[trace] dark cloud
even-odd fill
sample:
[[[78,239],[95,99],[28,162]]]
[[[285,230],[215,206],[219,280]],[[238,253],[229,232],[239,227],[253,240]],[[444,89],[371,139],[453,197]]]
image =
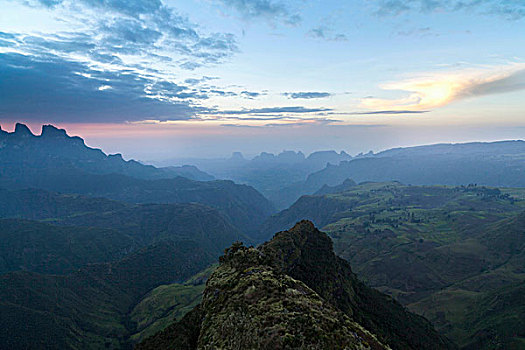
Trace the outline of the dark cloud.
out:
[[[94,71],[80,63],[50,56],[39,60],[32,57],[12,53],[0,55],[0,118],[61,122],[113,122],[136,121],[149,119],[162,120],[179,120],[190,119],[200,110],[186,101],[175,102],[168,100],[172,97],[198,98],[197,94],[187,93],[184,88],[172,83],[159,81],[130,72],[110,72]]]
[[[313,99],[326,98],[332,96],[333,94],[326,92],[289,92],[287,93],[283,93],[282,95],[289,97],[287,98],[296,99]]]
[[[247,128],[259,128],[268,127],[272,128],[283,127],[293,127],[316,126],[321,126],[328,125],[341,122],[341,120],[322,118],[309,119],[287,118],[283,117],[281,118],[276,118],[276,120],[284,120],[287,122],[275,123],[268,123],[261,125],[254,125],[235,123],[229,123],[221,124],[222,127]],[[240,119],[243,120],[265,120],[263,119]]]
[[[300,106],[295,106],[291,107],[279,107],[259,108],[253,109],[233,110],[219,111],[215,111],[209,112],[213,114],[232,115],[241,115],[264,114],[272,114],[277,113],[282,114],[286,113],[293,114],[299,114],[314,113],[321,112],[332,111],[332,109],[326,108],[308,108]]]
[[[240,117],[228,116],[221,119],[233,120],[254,121],[273,121],[286,119],[290,119],[291,118],[287,116],[277,115],[269,115],[271,116],[265,115],[259,115],[255,114],[254,117]]]
[[[263,126],[268,127],[286,127],[309,126],[317,126],[328,125],[341,122],[341,120],[321,118],[318,118],[314,119],[304,119],[299,121],[295,121],[287,123],[272,123],[266,124]]]
[[[226,123],[219,126],[223,127],[240,128],[260,128],[263,126],[250,125],[242,124]]]
[[[243,90],[240,94],[243,97],[249,99],[254,99],[261,96],[261,95],[265,95],[265,93],[255,92]]]
[[[465,97],[482,96],[503,93],[525,90],[525,69],[513,72],[507,76],[488,82],[483,82],[478,84],[474,84],[463,91],[458,97],[460,98]]]
[[[390,15],[398,15],[410,11],[428,12],[439,11],[445,12],[462,11],[487,15],[498,15],[510,20],[519,20],[525,18],[525,1],[521,0],[377,0],[378,6],[376,13],[383,16]]]
[[[200,78],[190,78],[185,80],[184,82],[187,84],[191,85],[195,85],[203,83],[208,81],[213,80],[219,79],[218,77],[214,77],[204,76]]]
[[[271,21],[280,21],[290,25],[295,25],[302,21],[300,14],[291,11],[283,2],[268,0],[216,0],[225,6],[234,9],[243,17],[247,19],[262,18]]]
[[[192,70],[203,65],[217,64],[237,52],[235,37],[228,33],[204,33],[198,27],[159,0],[18,0],[31,6],[44,6],[59,16],[64,13],[69,14],[63,20],[72,30],[50,34],[42,33],[0,33],[0,46],[5,48],[0,55],[0,117],[63,122],[67,121],[114,122],[148,120],[171,120],[190,119],[203,109],[198,102],[210,98],[206,89],[187,87],[213,79],[208,77],[185,83],[178,83],[174,72],[184,69]]]
[[[225,91],[217,89],[211,89],[209,90],[205,90],[210,94],[212,94],[224,97],[233,97],[238,96],[238,94],[230,91]]]

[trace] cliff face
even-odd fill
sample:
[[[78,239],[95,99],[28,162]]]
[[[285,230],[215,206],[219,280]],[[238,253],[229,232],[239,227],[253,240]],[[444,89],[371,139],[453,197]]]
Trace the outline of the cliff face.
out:
[[[139,349],[180,349],[365,349],[388,349],[369,332],[324,300],[314,291],[300,281],[294,279],[266,263],[266,257],[257,249],[234,244],[220,260],[220,265],[208,281],[201,305],[190,313],[182,321],[138,346]]]
[[[277,233],[272,240],[266,243],[259,248],[266,261],[281,272],[303,282],[330,303],[367,329],[377,335],[380,340],[396,349],[452,349],[456,347],[450,341],[436,332],[431,324],[424,318],[411,313],[396,301],[359,281],[347,261],[336,256],[333,251],[332,241],[325,233],[321,232],[309,221],[301,221],[290,230]]]
[[[397,349],[446,349],[455,347],[448,340],[439,336],[427,321],[408,312],[390,298],[370,288],[359,282],[345,261],[335,256],[330,238],[315,228],[311,222],[303,221],[290,230],[278,233],[272,240],[257,248],[247,248],[238,243],[227,249],[224,256],[220,258],[220,265],[207,282],[202,303],[178,322],[138,345],[136,349],[387,349],[391,347]]]

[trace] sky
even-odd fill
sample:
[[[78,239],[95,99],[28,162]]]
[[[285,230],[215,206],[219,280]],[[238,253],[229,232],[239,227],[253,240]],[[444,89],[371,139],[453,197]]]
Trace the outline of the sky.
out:
[[[395,147],[444,142],[488,141],[525,138],[525,0],[350,0],[346,1],[286,0],[0,0],[0,124],[4,130],[12,130],[15,122],[24,122],[38,135],[42,124],[50,123],[68,130],[69,134],[82,136],[89,145],[130,158],[145,160],[200,157],[223,157],[237,150],[251,156],[263,151],[301,150],[306,153],[327,149],[344,150],[352,154]]]

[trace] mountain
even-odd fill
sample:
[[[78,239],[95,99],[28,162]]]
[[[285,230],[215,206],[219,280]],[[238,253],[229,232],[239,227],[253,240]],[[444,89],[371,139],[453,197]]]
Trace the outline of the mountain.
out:
[[[184,177],[192,180],[201,181],[210,181],[215,179],[213,176],[200,170],[196,166],[190,165],[183,165],[181,166],[170,166],[163,168],[166,172],[175,174],[178,176]]]
[[[274,203],[277,207],[282,208],[289,206],[302,195],[315,193],[324,185],[335,186],[350,178],[357,182],[373,181],[377,182],[398,181],[408,184],[417,185],[463,185],[474,184],[499,187],[525,187],[525,141],[503,141],[488,143],[442,144],[414,147],[393,149],[378,153],[343,161],[338,164],[333,163],[321,170],[310,174],[306,180],[298,182],[283,189],[284,196]]]
[[[336,193],[343,192],[357,185],[356,182],[349,178],[345,180],[342,184],[334,186],[325,185],[320,189],[316,192],[313,194],[316,195],[334,194]]]
[[[139,203],[180,204],[189,203],[198,203],[216,209],[240,230],[247,233],[254,231],[274,210],[266,199],[252,188],[244,185],[237,185],[229,181],[198,182],[180,177],[175,179],[157,180],[141,180],[114,174],[112,175],[102,175],[84,176],[80,178],[72,178],[67,175],[53,177],[57,185],[47,191],[30,189],[13,191],[0,190],[0,196],[5,196],[6,200],[0,206],[0,210],[12,211],[23,210],[14,215],[22,215],[24,210],[34,213],[35,217],[27,218],[48,218],[61,212],[72,212],[74,208],[81,208],[86,205],[84,210],[88,211],[97,206],[104,206],[108,211],[126,207],[125,203],[115,203],[119,201],[131,204]],[[50,194],[58,188],[64,195]],[[6,208],[8,200],[17,208]],[[86,200],[87,196],[101,198]],[[105,197],[116,201],[104,201]],[[84,196],[73,195],[76,193]],[[46,188],[47,186],[37,186]]]
[[[455,332],[461,340],[461,345],[466,349],[481,349],[500,348],[517,349],[522,348],[525,343],[525,228],[525,211],[515,216],[497,222],[484,229],[478,238],[488,250],[483,255],[492,256],[490,268],[483,267],[483,273],[459,281],[436,293],[412,305],[412,309],[424,315],[433,321],[437,327],[449,332]]]
[[[369,285],[394,297],[409,309],[429,319],[437,329],[464,348],[493,349],[488,341],[481,346],[476,340],[483,334],[497,338],[503,349],[522,340],[525,330],[521,322],[512,322],[518,318],[512,309],[520,307],[523,298],[512,301],[506,297],[507,303],[489,302],[490,298],[502,298],[506,291],[525,281],[525,231],[525,189],[502,189],[479,186],[408,186],[393,182],[389,183],[367,183],[351,187],[342,193],[301,197],[293,206],[270,218],[265,225],[261,234],[262,239],[298,220],[309,219],[328,233],[333,240],[336,254],[350,262],[357,275]],[[490,307],[495,303],[499,308]]]
[[[120,155],[106,156],[102,151],[86,147],[83,140],[77,137],[69,137],[64,130],[57,129],[52,126],[44,126],[40,136],[34,136],[25,125],[17,124],[15,131],[11,133],[0,131],[0,187],[14,189],[37,188],[57,192],[81,194],[94,197],[103,197],[133,203],[183,203],[196,202],[216,208],[241,230],[251,232],[268,216],[273,212],[273,207],[263,196],[254,189],[245,185],[237,185],[230,181],[196,181],[179,176],[193,172],[194,168],[189,167],[175,168],[156,168],[152,166],[146,166],[134,161],[124,161]]]
[[[151,179],[172,178],[181,176],[200,181],[212,181],[213,177],[191,166],[160,168],[142,164],[133,160],[125,161],[121,154],[107,155],[99,149],[90,148],[85,145],[84,140],[79,137],[71,137],[67,135],[66,130],[56,128],[52,125],[43,125],[41,135],[34,135],[26,125],[17,123],[12,133],[0,130],[0,163],[2,170],[2,177],[8,177],[12,178],[22,174],[27,169],[44,171],[60,168],[81,170],[91,174],[120,174],[143,179]]]
[[[0,219],[0,238],[3,244],[0,250],[0,272],[23,270],[45,273],[64,274],[89,263],[106,262],[116,260],[139,248],[162,240],[179,241],[193,241],[202,249],[213,256],[218,257],[226,246],[240,239],[251,241],[251,239],[242,234],[225,218],[215,209],[194,203],[186,204],[149,204],[137,205],[118,202],[101,198],[93,198],[76,195],[67,195],[39,190],[30,189],[17,191],[0,190],[0,217],[17,219]]]
[[[130,254],[119,261],[88,266],[65,276],[47,275],[23,271],[7,273],[0,276],[0,342],[2,348],[11,349],[28,349],[32,348],[45,349],[122,349],[130,346],[130,336],[135,332],[136,326],[130,318],[129,311],[151,290],[160,285],[183,281],[213,262],[214,258],[192,242],[177,242],[165,241],[147,247]]]
[[[247,248],[238,243],[228,249],[207,283],[202,302],[182,319],[138,345],[136,349],[205,349],[218,348],[261,349],[272,348],[303,349],[364,349],[455,349],[454,345],[436,333],[428,321],[421,317],[411,314],[390,298],[366,286],[357,279],[346,262],[335,256],[330,239],[310,222],[302,221],[288,231],[277,233],[272,240],[257,248]]]
[[[15,219],[0,219],[0,239],[3,243],[0,247],[0,274],[12,271],[21,270],[50,274],[62,274],[71,272],[90,263],[97,263],[117,260],[138,247],[134,239],[123,232],[115,230],[90,227],[59,227],[39,222]]]
[[[263,152],[252,159],[247,159],[239,152],[234,153],[230,159],[189,159],[168,161],[160,164],[191,163],[220,179],[227,179],[252,186],[280,207],[280,199],[283,194],[282,189],[295,183],[304,181],[310,173],[321,170],[329,164],[336,164],[353,158],[343,151],[339,153],[332,151],[320,151],[312,153],[307,158],[302,152],[284,151],[278,154]]]

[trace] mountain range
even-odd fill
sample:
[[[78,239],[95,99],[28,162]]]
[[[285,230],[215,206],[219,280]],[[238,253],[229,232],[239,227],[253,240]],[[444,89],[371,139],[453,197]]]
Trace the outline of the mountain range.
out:
[[[331,241],[327,235],[317,230],[310,221],[301,221],[290,230],[277,233],[272,240],[256,248],[248,248],[238,243],[229,248],[220,259],[220,264],[208,280],[201,304],[197,306],[183,318],[162,331],[142,342],[136,349],[210,349],[214,348],[243,349],[267,348],[298,349],[455,349],[453,343],[438,334],[428,321],[407,311],[399,304],[390,298],[364,285],[353,274],[349,264],[334,254]]]
[[[381,182],[396,181],[407,184],[418,185],[465,185],[474,184],[497,187],[525,187],[525,141],[518,140],[485,143],[443,144],[391,149],[375,154],[369,153],[364,156],[349,160],[343,160],[338,164],[330,163],[323,169],[309,174],[306,179],[281,189],[281,195],[272,199],[275,206],[281,209],[288,207],[302,195],[315,193],[325,185],[335,186],[350,178],[358,183],[369,181]]]
[[[0,348],[87,349],[173,348],[190,349],[233,348],[261,348],[482,349],[521,349],[525,343],[525,269],[525,190],[523,184],[524,141],[439,145],[396,149],[351,157],[343,152],[315,152],[307,157],[300,152],[264,153],[250,160],[237,153],[231,159],[203,162],[205,173],[194,166],[157,168],[91,148],[81,139],[49,125],[43,127],[41,135],[33,135],[24,124],[17,124],[14,132],[0,131],[0,325]],[[257,189],[265,192],[278,207],[293,205],[275,214],[274,206]]]
[[[329,164],[335,165],[354,158],[343,151],[339,152],[331,151],[318,151],[306,156],[301,152],[286,151],[276,154],[264,152],[250,159],[245,158],[240,152],[234,152],[230,158],[222,159],[175,159],[154,163],[159,165],[178,164],[192,164],[220,179],[229,179],[237,183],[250,185],[259,191],[273,203],[278,203],[282,195],[282,189],[305,180],[309,174],[323,169]]]
[[[120,155],[106,155],[100,150],[87,147],[80,137],[69,137],[66,132],[49,125],[43,126],[41,136],[35,136],[24,124],[17,124],[14,133],[0,131],[0,188],[18,189],[35,188],[64,193],[73,193],[96,197],[103,197],[131,203],[181,203],[196,202],[216,208],[241,230],[252,231],[268,216],[273,212],[273,208],[266,198],[249,186],[236,184],[231,181],[198,181],[183,177],[189,174],[194,178],[210,180],[210,176],[201,174],[196,168],[181,167],[156,168],[133,161],[124,161]]]
[[[525,279],[524,261],[525,241],[525,189],[501,189],[478,186],[410,186],[394,183],[368,183],[350,186],[343,192],[301,197],[293,206],[269,218],[261,232],[261,240],[301,219],[309,219],[329,234],[333,241],[337,255],[349,261],[357,275],[369,285],[392,296],[411,310],[430,319],[438,329],[459,345],[467,349],[518,348],[525,338],[525,328],[523,322],[523,296],[509,303],[485,302],[500,295],[517,295],[511,290],[518,290]],[[497,342],[498,346],[492,347],[489,338]]]

